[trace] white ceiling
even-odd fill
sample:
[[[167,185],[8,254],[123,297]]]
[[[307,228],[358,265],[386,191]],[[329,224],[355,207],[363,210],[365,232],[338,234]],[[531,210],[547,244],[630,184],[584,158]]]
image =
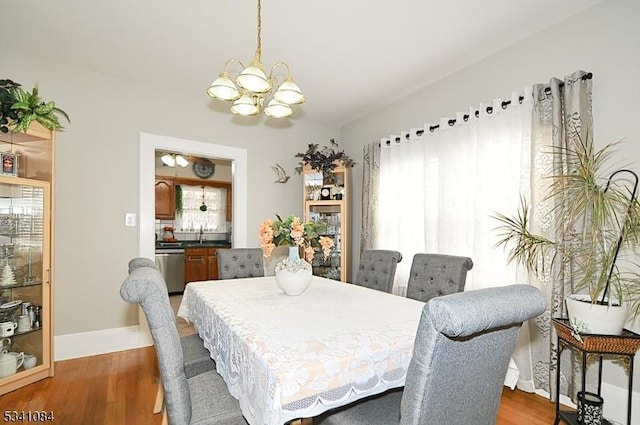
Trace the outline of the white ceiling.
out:
[[[268,68],[281,59],[290,65],[295,79],[307,97],[307,102],[295,109],[293,119],[306,119],[329,126],[340,126],[445,76],[515,42],[598,3],[603,0],[323,0],[262,0],[263,63]],[[20,54],[162,86],[169,86],[206,97],[205,89],[220,71],[227,58],[236,57],[247,65],[256,50],[257,0],[192,0],[180,2],[165,0],[15,0],[2,2],[1,49]],[[221,107],[211,113],[230,113]]]

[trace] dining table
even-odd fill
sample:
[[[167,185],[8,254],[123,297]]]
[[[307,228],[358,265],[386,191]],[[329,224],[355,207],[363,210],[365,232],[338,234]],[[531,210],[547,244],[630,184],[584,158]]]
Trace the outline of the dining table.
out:
[[[243,414],[250,425],[281,425],[300,418],[311,418],[331,409],[349,404],[361,398],[404,386],[407,370],[412,356],[415,337],[424,302],[314,275],[308,290],[297,296],[286,295],[276,284],[274,276],[254,278],[191,282],[186,286],[177,315],[192,323],[209,351],[232,396],[238,399]]]

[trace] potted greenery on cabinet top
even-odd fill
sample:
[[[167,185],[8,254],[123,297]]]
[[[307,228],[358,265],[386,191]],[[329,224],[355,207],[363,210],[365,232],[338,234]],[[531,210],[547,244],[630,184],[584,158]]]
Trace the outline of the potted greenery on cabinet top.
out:
[[[306,152],[302,153],[298,153],[294,156],[301,159],[299,166],[294,169],[299,174],[302,172],[304,165],[309,165],[315,170],[321,172],[326,175],[330,174],[336,167],[336,161],[341,162],[345,168],[351,168],[356,164],[344,151],[340,149],[337,141],[333,137],[330,141],[330,147],[326,146],[320,148],[318,144],[309,144]]]
[[[24,90],[20,84],[8,79],[2,79],[0,82],[0,131],[7,134],[10,130],[15,133],[27,131],[32,122],[37,122],[49,130],[56,130],[64,128],[60,123],[58,115],[62,116],[70,123],[70,119],[66,112],[56,106],[54,101],[46,101],[42,100],[39,94],[37,83],[31,91]]]
[[[556,149],[553,155],[561,155],[562,159],[554,162],[564,165],[566,172],[554,172],[550,178],[549,191],[545,199],[555,205],[552,211],[556,218],[557,234],[564,235],[564,240],[554,240],[529,232],[529,219],[531,212],[525,199],[514,217],[498,214],[494,216],[501,224],[498,228],[501,238],[497,245],[508,246],[508,259],[526,266],[528,270],[541,277],[546,268],[553,267],[560,253],[564,262],[571,262],[571,272],[574,282],[573,294],[566,297],[569,319],[576,332],[607,334],[620,334],[628,317],[640,317],[640,264],[636,261],[640,244],[640,207],[636,195],[638,182],[636,172],[622,168],[612,170],[607,166],[618,145],[612,142],[596,152],[591,137],[578,138],[571,148]],[[618,313],[618,323],[611,328],[607,324],[610,317]],[[586,317],[575,310],[580,307],[586,307]]]

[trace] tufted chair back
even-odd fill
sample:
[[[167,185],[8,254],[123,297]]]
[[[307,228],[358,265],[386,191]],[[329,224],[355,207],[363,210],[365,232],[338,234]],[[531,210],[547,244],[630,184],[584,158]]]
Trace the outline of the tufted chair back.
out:
[[[157,268],[156,263],[152,260],[148,258],[144,257],[138,257],[131,259],[128,264],[128,269],[129,273],[138,268],[143,267]]]
[[[467,271],[473,267],[473,263],[471,259],[467,257],[437,254],[416,254],[413,259],[407,286],[407,297],[421,301],[426,302],[435,297],[463,291],[465,286]]]
[[[522,322],[542,314],[546,308],[546,303],[540,290],[530,285],[512,285],[508,286],[482,289],[435,298],[425,305],[417,333],[413,356],[408,369],[401,407],[402,424],[494,424],[501,398],[504,380]]]
[[[314,425],[494,425],[502,395],[504,380],[522,323],[542,314],[547,306],[541,290],[529,285],[510,285],[501,287],[488,288],[452,294],[432,299],[424,306],[416,335],[413,354],[408,368],[403,391],[393,391],[367,398],[344,407],[325,413],[314,419]]]
[[[235,248],[233,249],[222,249],[217,251],[218,273],[219,279],[231,279],[257,277],[264,277],[263,253],[260,248]]]
[[[162,383],[164,388],[165,402],[169,424],[189,424],[191,420],[191,401],[187,379],[184,368],[184,360],[178,331],[176,326],[174,313],[171,306],[163,277],[155,267],[143,266],[133,269],[123,283],[120,290],[121,297],[128,303],[136,303],[140,305],[147,319],[156,350]]]
[[[360,259],[360,263],[356,278],[355,284],[384,292],[391,293],[392,291],[397,264],[402,260],[402,256],[400,252],[388,250],[364,250]]]

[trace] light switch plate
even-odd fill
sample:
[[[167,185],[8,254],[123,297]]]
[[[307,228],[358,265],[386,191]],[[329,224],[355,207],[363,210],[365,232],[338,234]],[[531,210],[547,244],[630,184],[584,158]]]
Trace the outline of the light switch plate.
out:
[[[125,226],[128,227],[132,227],[136,226],[136,214],[134,213],[125,213]]]

